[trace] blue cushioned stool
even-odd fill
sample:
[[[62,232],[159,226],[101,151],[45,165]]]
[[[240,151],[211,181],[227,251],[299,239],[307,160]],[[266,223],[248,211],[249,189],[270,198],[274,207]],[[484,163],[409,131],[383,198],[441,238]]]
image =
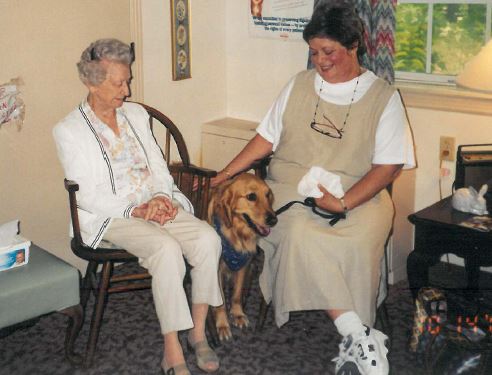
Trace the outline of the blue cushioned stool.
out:
[[[74,342],[79,331],[83,320],[83,312],[80,304],[79,291],[79,273],[77,269],[60,259],[35,245],[31,245],[28,264],[23,266],[0,272],[0,328],[2,332],[8,334],[16,328],[22,322],[56,311],[68,315],[69,321],[65,341],[65,355],[71,362],[76,364],[80,363],[80,359],[73,351]]]

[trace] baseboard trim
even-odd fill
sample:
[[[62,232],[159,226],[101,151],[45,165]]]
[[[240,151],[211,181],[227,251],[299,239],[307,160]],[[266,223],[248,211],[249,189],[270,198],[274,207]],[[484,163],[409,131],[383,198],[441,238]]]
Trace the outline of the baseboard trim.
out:
[[[406,264],[396,268],[390,271],[388,275],[388,281],[390,285],[393,285],[400,281],[408,279],[407,278]]]

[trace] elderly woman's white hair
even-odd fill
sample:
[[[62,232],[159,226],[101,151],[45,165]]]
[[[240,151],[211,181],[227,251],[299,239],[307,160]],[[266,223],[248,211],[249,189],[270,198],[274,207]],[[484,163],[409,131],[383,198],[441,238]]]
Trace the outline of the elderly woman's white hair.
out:
[[[84,84],[88,84],[96,86],[100,84],[105,80],[107,72],[104,66],[100,62],[102,59],[127,65],[131,65],[134,59],[134,52],[132,47],[116,39],[99,39],[88,46],[83,52],[77,66],[79,74],[79,77]]]

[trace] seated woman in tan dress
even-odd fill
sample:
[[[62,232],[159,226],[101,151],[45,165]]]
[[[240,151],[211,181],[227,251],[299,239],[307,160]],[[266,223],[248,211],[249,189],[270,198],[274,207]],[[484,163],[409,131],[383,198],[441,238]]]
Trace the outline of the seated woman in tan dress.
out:
[[[266,302],[273,301],[277,326],[287,323],[291,311],[324,309],[342,337],[339,356],[335,360],[337,374],[387,374],[389,370],[384,333],[371,328],[375,321],[376,299],[380,276],[380,264],[394,213],[392,201],[385,188],[395,179],[401,169],[414,166],[413,145],[400,97],[393,87],[361,66],[360,61],[365,52],[363,24],[353,9],[318,5],[303,35],[311,52],[314,69],[300,72],[284,88],[257,129],[257,134],[215,179],[214,185],[247,168],[253,161],[274,153],[268,171],[267,181],[274,193],[277,208],[290,201],[303,199],[297,191],[298,182],[315,165],[339,176],[345,195],[338,198],[319,185],[322,195],[314,200],[319,208],[335,213],[345,212],[346,218],[333,226],[307,208],[294,206],[280,215],[278,224],[260,244],[265,252],[265,264],[259,281]]]

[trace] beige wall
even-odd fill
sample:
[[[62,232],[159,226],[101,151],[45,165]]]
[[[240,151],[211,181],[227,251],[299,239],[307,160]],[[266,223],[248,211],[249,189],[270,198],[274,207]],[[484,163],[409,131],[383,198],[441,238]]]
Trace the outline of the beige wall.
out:
[[[227,108],[228,116],[258,121],[263,117],[280,91],[294,74],[306,68],[308,49],[304,41],[284,41],[250,37],[248,30],[248,11],[249,1],[228,1],[227,5],[226,24],[227,33],[226,38],[227,64],[226,68],[227,76]]]
[[[3,30],[0,36],[0,82],[4,83],[19,75],[25,82],[22,92],[26,107],[26,119],[21,131],[12,126],[4,125],[0,128],[0,223],[17,218],[21,220],[21,234],[44,248],[77,265],[83,264],[69,251],[67,198],[63,185],[63,174],[58,161],[51,133],[52,127],[79,103],[87,91],[78,79],[75,65],[83,49],[92,41],[98,38],[112,36],[129,42],[130,31],[129,22],[129,0],[63,0],[0,0],[0,22]]]
[[[159,109],[171,118],[181,130],[188,147],[192,161],[200,164],[201,135],[201,125],[207,121],[225,116],[227,103],[226,94],[226,83],[225,16],[226,0],[218,0],[196,1],[191,2],[191,47],[192,61],[191,72],[192,78],[179,81],[172,81],[172,54],[170,34],[170,8],[169,1],[155,0],[146,0],[142,2],[142,20],[144,67],[144,96],[145,102]]]

